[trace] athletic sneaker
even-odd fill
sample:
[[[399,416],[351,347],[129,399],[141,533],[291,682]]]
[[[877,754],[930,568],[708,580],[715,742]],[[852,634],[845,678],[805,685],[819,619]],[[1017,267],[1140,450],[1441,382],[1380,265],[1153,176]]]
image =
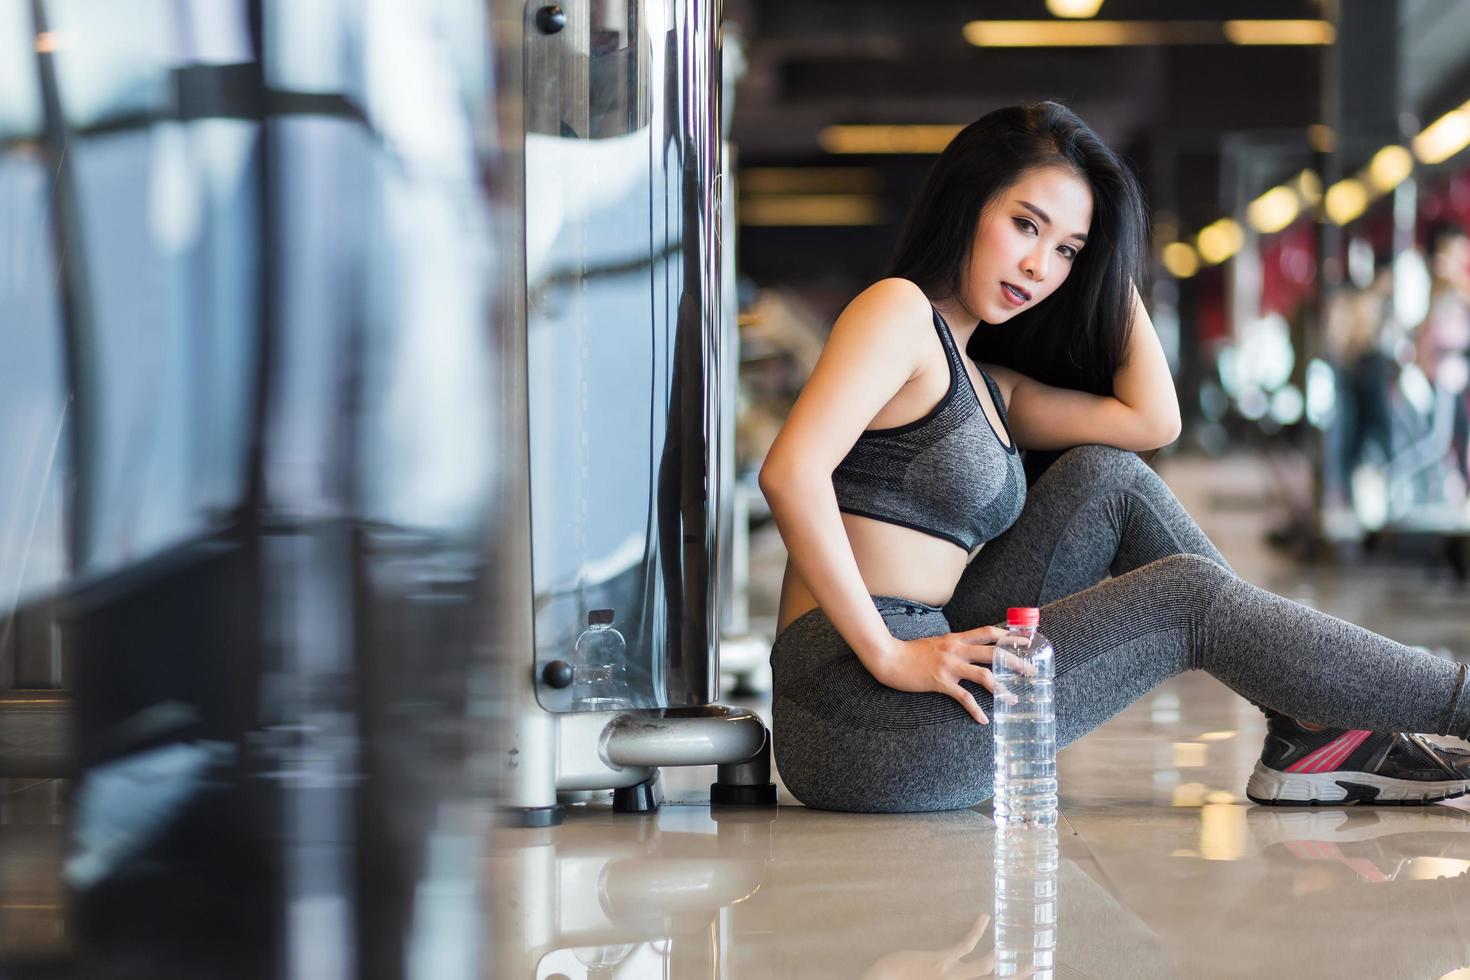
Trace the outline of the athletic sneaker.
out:
[[[1247,785],[1246,796],[1257,804],[1289,806],[1356,803],[1420,805],[1458,797],[1470,791],[1470,755],[1462,751],[1442,749],[1420,735],[1336,729],[1310,732],[1288,718],[1271,717],[1265,745]]]

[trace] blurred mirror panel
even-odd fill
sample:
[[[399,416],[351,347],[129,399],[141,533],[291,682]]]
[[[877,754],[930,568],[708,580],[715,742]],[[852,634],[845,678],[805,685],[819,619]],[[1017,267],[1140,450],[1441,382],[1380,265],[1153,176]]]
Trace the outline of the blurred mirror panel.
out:
[[[477,902],[476,856],[485,848],[490,786],[484,763],[500,651],[492,642],[503,455],[503,350],[518,212],[503,169],[491,11],[468,2],[285,4],[254,0],[166,0],[121,6],[84,0],[29,0],[0,6],[0,597],[0,969],[57,976],[477,976],[480,959],[472,919],[446,892]]]

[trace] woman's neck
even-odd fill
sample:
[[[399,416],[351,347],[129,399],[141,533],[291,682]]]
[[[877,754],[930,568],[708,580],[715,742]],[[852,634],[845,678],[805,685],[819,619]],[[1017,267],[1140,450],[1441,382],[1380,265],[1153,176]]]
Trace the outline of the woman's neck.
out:
[[[979,325],[978,318],[952,298],[933,301],[933,305],[944,319],[962,350]]]

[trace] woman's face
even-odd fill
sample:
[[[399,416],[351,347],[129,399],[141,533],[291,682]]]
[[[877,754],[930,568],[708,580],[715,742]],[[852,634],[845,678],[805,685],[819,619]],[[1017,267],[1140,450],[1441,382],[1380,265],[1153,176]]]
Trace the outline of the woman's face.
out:
[[[965,306],[983,322],[998,324],[1044,300],[1064,282],[1086,241],[1094,203],[1088,184],[1076,174],[1063,168],[1049,167],[1026,172],[1015,184],[992,199],[983,212],[976,231],[962,284]]]

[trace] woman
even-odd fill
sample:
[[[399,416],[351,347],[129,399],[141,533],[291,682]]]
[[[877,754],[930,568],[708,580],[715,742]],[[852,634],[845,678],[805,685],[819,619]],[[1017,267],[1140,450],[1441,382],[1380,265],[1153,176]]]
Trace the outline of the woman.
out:
[[[1460,795],[1470,786],[1468,757],[1436,751],[1406,730],[1470,736],[1466,666],[1443,661],[1263,591],[1237,578],[1159,478],[1133,454],[1172,442],[1180,425],[1166,360],[1136,290],[1146,239],[1141,193],[1129,170],[1072,112],[1052,102],[991,112],[961,132],[937,160],[910,218],[889,277],[862,292],[839,317],[816,367],[763,465],[759,479],[789,553],[774,648],[774,752],[786,786],[810,807],[863,811],[909,811],[969,807],[991,795],[991,656],[1006,607],[1040,605],[1042,629],[1057,647],[1055,698],[1059,746],[1075,740],[1163,681],[1189,668],[1205,669],[1243,695],[1278,713],[1247,792],[1259,802],[1358,799],[1420,801]],[[1027,490],[1018,450],[1068,450]],[[988,353],[984,369],[965,356],[966,347]]]

